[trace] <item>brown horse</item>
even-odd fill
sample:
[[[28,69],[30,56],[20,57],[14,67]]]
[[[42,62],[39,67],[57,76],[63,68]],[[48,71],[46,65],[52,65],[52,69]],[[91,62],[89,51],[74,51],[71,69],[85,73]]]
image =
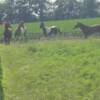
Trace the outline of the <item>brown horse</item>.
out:
[[[4,25],[4,41],[6,44],[10,44],[10,43],[12,36],[12,30],[11,26],[9,22],[6,22]]]
[[[45,27],[44,23],[43,22],[40,24],[40,28],[43,30],[43,34],[46,36],[49,35],[49,36],[54,34],[55,35],[59,33],[61,33],[60,29],[56,26]]]
[[[25,26],[24,23],[25,22],[20,22],[15,32],[15,38],[16,40],[20,40],[25,39],[27,31]]]
[[[74,30],[76,28],[80,28],[82,32],[83,33],[85,38],[88,38],[88,36],[93,34],[94,33],[100,33],[100,25],[90,26],[85,25],[79,22],[75,25]]]

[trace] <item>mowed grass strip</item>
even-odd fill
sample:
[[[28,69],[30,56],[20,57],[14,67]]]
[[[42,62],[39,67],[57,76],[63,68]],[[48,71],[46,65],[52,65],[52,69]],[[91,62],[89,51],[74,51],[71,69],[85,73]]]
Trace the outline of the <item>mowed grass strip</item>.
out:
[[[100,94],[99,96],[100,90],[100,40],[91,39],[87,40],[76,40],[72,39],[74,40],[56,40],[50,41],[52,40],[47,40],[36,42],[34,40],[33,44],[32,42],[25,44],[16,44],[14,45],[12,44],[9,46],[0,45],[0,54],[2,59],[3,77],[3,81],[2,79],[4,90],[5,96],[5,100],[100,100]]]

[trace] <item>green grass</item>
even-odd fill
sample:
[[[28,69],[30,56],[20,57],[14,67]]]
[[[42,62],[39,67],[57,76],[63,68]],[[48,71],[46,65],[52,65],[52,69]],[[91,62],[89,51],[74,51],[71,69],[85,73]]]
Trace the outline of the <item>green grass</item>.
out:
[[[4,95],[2,83],[3,75],[2,67],[1,60],[1,55],[0,57],[0,100],[3,100],[4,99]]]
[[[53,25],[58,26],[61,30],[62,32],[75,33],[76,35],[77,31],[80,31],[78,30],[73,30],[74,25],[79,21],[85,24],[90,25],[100,24],[100,20],[99,22],[100,18],[93,18],[91,19],[81,19],[69,20],[55,21],[48,21],[46,22],[46,26],[50,26]],[[37,33],[40,33],[41,31],[39,27],[40,22],[39,24],[39,22],[34,22],[32,23],[26,23],[27,28],[29,33],[35,33],[33,34]],[[3,30],[3,25],[0,25],[0,34],[2,35],[4,28]],[[15,30],[17,25],[13,24],[15,25],[12,25],[13,29],[13,34]]]
[[[11,44],[10,46],[0,45],[0,54],[2,62],[3,76],[2,84],[4,88],[4,90],[5,100],[100,100],[100,40],[96,39],[82,40],[75,39],[71,40],[53,40],[35,41],[24,44]]]

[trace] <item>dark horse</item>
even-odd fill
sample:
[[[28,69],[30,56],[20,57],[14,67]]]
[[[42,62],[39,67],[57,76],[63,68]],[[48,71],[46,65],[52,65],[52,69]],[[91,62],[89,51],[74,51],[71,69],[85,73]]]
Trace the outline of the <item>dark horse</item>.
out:
[[[40,25],[40,27],[43,31],[43,33],[45,36],[54,34],[55,35],[59,33],[61,33],[60,29],[56,26],[45,27],[45,23],[44,25],[43,21]]]
[[[6,44],[10,44],[10,43],[12,36],[12,30],[11,26],[9,22],[6,22],[4,25],[4,41]]]
[[[76,28],[80,28],[82,32],[83,33],[85,38],[88,38],[88,36],[93,34],[94,33],[100,33],[100,25],[90,26],[85,25],[79,22],[75,25],[74,30]]]
[[[26,29],[26,28],[23,21],[21,21],[18,26],[15,32],[15,38],[16,40],[20,40],[25,39],[27,30]]]

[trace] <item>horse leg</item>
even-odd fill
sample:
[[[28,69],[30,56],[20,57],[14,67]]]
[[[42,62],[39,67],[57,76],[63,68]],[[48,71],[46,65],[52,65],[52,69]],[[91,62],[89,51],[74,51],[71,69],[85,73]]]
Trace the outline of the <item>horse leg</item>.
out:
[[[4,43],[7,44],[7,36],[4,36]]]
[[[58,27],[58,33],[61,34],[61,31]]]
[[[11,39],[11,35],[9,38],[8,36],[8,44],[10,44]]]
[[[10,37],[6,37],[6,44],[10,44]]]
[[[43,29],[43,33],[46,38],[47,36],[47,31],[44,27]]]
[[[84,36],[85,40],[86,39],[88,38],[88,34],[85,33]]]
[[[47,33],[45,31],[43,32],[45,37],[47,37]]]
[[[19,41],[18,40],[20,41],[21,39],[21,35],[19,31],[15,33],[15,41]]]
[[[15,34],[15,39],[13,40],[17,41],[18,40],[18,36],[16,35]]]
[[[8,36],[7,40],[7,44],[10,44],[10,38]]]
[[[51,36],[52,33],[50,32],[49,31],[48,36]]]
[[[17,31],[15,31],[14,35],[14,39],[16,42],[17,35]]]
[[[9,44],[9,40],[8,37],[5,37],[5,41],[4,39],[5,44]]]
[[[24,41],[27,42],[27,30],[24,34]]]

